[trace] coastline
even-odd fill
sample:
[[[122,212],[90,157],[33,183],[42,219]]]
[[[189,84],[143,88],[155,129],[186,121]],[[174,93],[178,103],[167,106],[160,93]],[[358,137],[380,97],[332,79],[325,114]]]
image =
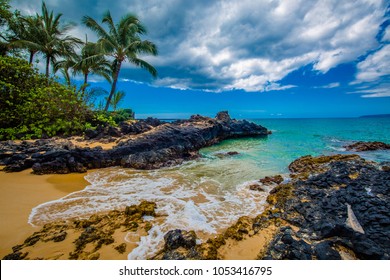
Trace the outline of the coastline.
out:
[[[183,226],[175,219],[172,239],[190,239],[185,242],[184,247],[191,250],[191,255],[186,255],[174,250],[169,250],[150,258],[175,259],[179,258],[236,259],[256,259],[260,258],[284,259],[316,259],[349,258],[376,259],[388,257],[387,249],[379,245],[372,253],[362,252],[362,247],[372,243],[381,244],[377,239],[359,235],[363,231],[349,225],[350,217],[355,215],[365,231],[384,239],[377,230],[380,226],[371,221],[373,217],[382,223],[381,210],[374,205],[381,204],[384,199],[382,195],[389,169],[385,162],[381,164],[367,161],[350,153],[361,151],[354,145],[364,145],[364,151],[380,149],[377,142],[342,141],[331,137],[328,142],[337,144],[343,154],[314,157],[302,156],[289,164],[290,175],[287,181],[280,180],[281,176],[263,178],[259,170],[252,172],[258,176],[259,183],[249,186],[251,191],[270,192],[268,187],[264,188],[269,182],[273,189],[267,199],[268,204],[273,207],[270,211],[259,211],[256,217],[241,214],[237,223],[230,226],[225,232],[213,237],[196,249],[200,249],[199,255],[193,255],[194,249],[188,246],[197,243],[196,236],[190,232],[176,233]],[[127,254],[134,249],[141,236],[153,236],[157,229],[148,234],[152,226],[151,220],[142,220],[145,212],[136,204],[127,205],[128,199],[124,202],[121,209],[94,215],[87,219],[57,220],[42,227],[34,228],[26,223],[31,209],[42,203],[60,198],[85,187],[84,174],[52,175],[34,176],[30,169],[19,173],[0,173],[0,191],[6,194],[1,201],[0,217],[3,223],[0,237],[8,242],[2,242],[1,254],[8,254],[6,259],[126,259]],[[11,161],[25,160],[27,164],[41,155],[48,154],[53,161],[47,161],[47,166],[58,163],[58,155],[76,154],[81,151],[75,144],[62,143],[60,147],[55,143],[44,141],[37,141],[32,148],[21,142],[23,149],[10,145],[10,150],[4,152],[3,156]],[[248,150],[248,144],[254,144],[243,139],[245,148],[243,152],[235,145],[208,151],[209,155],[217,162],[241,160],[257,150],[264,152],[264,147]],[[338,201],[335,206],[324,205],[320,207],[313,189],[313,180],[319,185],[317,192],[334,196],[333,201]],[[318,215],[329,209],[328,215],[315,217],[322,222],[320,229],[306,221],[312,220],[312,211],[297,214],[294,209],[311,209],[315,206],[319,206]],[[193,125],[202,126],[204,121],[215,122],[208,118],[194,117],[191,122],[178,123],[185,130],[191,127],[187,134],[198,134],[199,130],[192,131]],[[117,153],[130,150],[134,143],[130,141],[115,148],[93,148],[97,152],[110,153],[111,149]],[[151,133],[154,140],[165,140],[155,128],[134,137],[148,143]],[[365,204],[372,204],[372,210],[379,213],[367,217],[362,205],[357,203],[355,198]],[[40,155],[22,156],[27,150],[38,148],[44,144],[45,150]],[[126,184],[128,188],[138,193],[137,187],[144,188],[140,181],[134,180],[135,184]],[[316,239],[308,240],[307,233],[328,238],[326,244]],[[218,172],[214,165],[211,169],[200,169],[195,175],[209,174],[207,172]],[[163,125],[164,136],[171,135],[174,127]],[[285,240],[304,240],[289,247],[283,245]],[[156,203],[148,196],[135,201],[139,202]],[[271,147],[272,154],[283,151],[277,144]],[[147,159],[149,152],[136,150],[144,156],[134,160]],[[376,190],[365,183],[377,179]],[[294,255],[297,248],[306,250],[305,255]],[[74,166],[74,158],[69,157],[66,168]],[[42,211],[43,215],[62,212],[55,209],[52,211]],[[215,144],[224,139],[216,137],[216,143],[206,142],[206,146]],[[339,211],[337,217],[332,217],[336,205]],[[328,230],[337,240],[329,241]],[[316,146],[308,145],[307,150],[316,151]],[[162,156],[161,163],[172,159],[169,154],[168,159]],[[339,247],[339,238],[344,238],[344,245]],[[339,173],[344,176],[333,177],[328,174]],[[200,134],[210,137],[210,132],[204,131]],[[165,248],[172,248],[183,244],[174,244]],[[187,154],[181,154],[184,158],[189,159]],[[159,185],[149,184],[152,189]],[[58,169],[62,171],[73,171],[69,169]],[[114,178],[124,180],[115,174]],[[342,192],[347,188],[351,189],[346,193]],[[20,167],[27,166],[21,161]],[[94,139],[88,144],[96,144]],[[261,145],[268,142],[255,142]],[[355,186],[359,186],[360,190],[355,190]],[[76,203],[84,208],[83,203]],[[163,232],[158,232],[160,239]],[[109,176],[101,175],[108,180]],[[315,133],[314,138],[320,138]],[[91,150],[81,150],[86,153]],[[199,179],[190,177],[195,181]],[[350,244],[351,240],[356,244]]]
[[[63,197],[68,194],[83,189],[89,184],[84,178],[86,174],[76,174],[57,175],[59,174],[38,176],[31,174],[32,170],[28,169],[17,173],[12,173],[0,172],[0,241],[0,255],[3,257],[12,251],[12,247],[23,242],[29,236],[40,229],[40,227],[34,227],[28,223],[28,218],[33,207],[45,202]]]

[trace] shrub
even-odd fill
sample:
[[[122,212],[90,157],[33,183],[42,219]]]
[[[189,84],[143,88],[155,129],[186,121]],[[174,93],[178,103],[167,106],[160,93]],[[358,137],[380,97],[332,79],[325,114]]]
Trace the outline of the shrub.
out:
[[[60,84],[41,75],[25,61],[20,59],[9,57],[0,57],[0,140],[15,139],[25,139],[51,137],[57,135],[72,135],[84,131],[86,124],[86,119],[94,115],[91,111],[72,89]]]
[[[109,113],[112,117],[115,122],[115,123],[119,124],[119,123],[127,120],[134,119],[134,114],[132,110],[130,109],[120,109],[120,110],[109,112]]]

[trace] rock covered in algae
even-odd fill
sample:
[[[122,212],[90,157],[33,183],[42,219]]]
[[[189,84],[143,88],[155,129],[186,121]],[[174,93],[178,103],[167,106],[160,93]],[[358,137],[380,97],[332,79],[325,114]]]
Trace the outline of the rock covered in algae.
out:
[[[86,219],[73,219],[65,221],[61,221],[45,224],[40,231],[37,231],[27,238],[23,244],[17,245],[12,248],[13,252],[3,257],[3,259],[80,259],[93,260],[102,258],[106,259],[114,255],[124,255],[128,247],[127,243],[123,242],[125,237],[128,232],[146,232],[152,227],[151,222],[143,219],[144,216],[155,216],[156,202],[151,202],[143,201],[138,205],[132,205],[127,207],[123,210],[113,210],[106,213],[99,214],[95,214]],[[43,253],[37,254],[36,251],[40,252],[49,247],[53,249]],[[50,252],[55,251],[56,253]]]
[[[170,250],[168,256],[172,259],[178,257],[192,259],[224,259],[221,248],[234,244],[233,248],[238,248],[240,243],[246,243],[251,239],[264,241],[264,246],[259,249],[258,259],[302,259],[306,260],[325,259],[390,259],[390,171],[385,165],[367,161],[356,155],[308,156],[300,158],[290,164],[290,180],[278,182],[267,198],[268,206],[255,218],[243,217],[222,233],[209,239],[205,242],[186,248],[180,247],[180,251]],[[271,181],[264,177],[263,182]],[[266,232],[270,233],[265,237]]]

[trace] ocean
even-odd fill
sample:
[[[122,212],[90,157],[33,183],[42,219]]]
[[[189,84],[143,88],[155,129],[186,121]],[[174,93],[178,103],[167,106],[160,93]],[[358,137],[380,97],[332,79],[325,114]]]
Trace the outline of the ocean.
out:
[[[58,200],[50,201],[35,207],[30,214],[29,223],[39,225],[59,219],[65,219],[77,217],[87,217],[95,213],[101,213],[139,203],[144,200],[157,202],[157,212],[160,218],[146,217],[154,225],[147,236],[133,236],[130,232],[126,238],[126,242],[134,242],[139,246],[127,255],[129,259],[145,259],[152,256],[161,248],[164,234],[173,229],[195,230],[201,242],[224,230],[242,216],[255,216],[261,213],[265,205],[265,200],[270,190],[265,188],[265,192],[251,191],[249,186],[265,176],[281,174],[288,180],[288,165],[297,158],[306,155],[327,155],[341,153],[350,153],[342,147],[355,141],[379,141],[390,143],[390,118],[352,118],[348,119],[265,119],[249,120],[269,128],[273,133],[265,138],[251,138],[227,140],[213,146],[200,150],[202,157],[196,160],[187,162],[179,166],[149,171],[142,171],[117,167],[102,169],[89,172],[85,179],[91,184],[83,190],[72,193]],[[390,150],[357,153],[366,159],[383,162],[390,161]],[[237,156],[224,156],[223,154],[232,151],[238,152]]]

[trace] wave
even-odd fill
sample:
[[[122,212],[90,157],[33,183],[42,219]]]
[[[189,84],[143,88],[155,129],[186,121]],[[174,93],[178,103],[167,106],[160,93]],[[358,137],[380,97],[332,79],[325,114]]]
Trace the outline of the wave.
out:
[[[208,236],[218,233],[229,226],[242,216],[253,216],[262,212],[268,192],[257,192],[249,190],[249,186],[254,180],[245,181],[241,176],[241,180],[237,180],[238,174],[234,168],[226,170],[226,162],[218,167],[218,160],[213,164],[193,163],[169,169],[150,171],[138,171],[129,169],[115,168],[102,169],[88,174],[85,179],[91,184],[83,190],[72,193],[60,199],[44,203],[34,208],[31,212],[28,222],[34,225],[40,225],[57,220],[88,217],[95,213],[100,213],[116,209],[119,210],[133,204],[138,204],[144,200],[156,202],[157,206],[156,213],[162,218],[152,222],[154,225],[147,236],[143,236],[138,242],[138,247],[129,254],[130,259],[144,259],[157,252],[162,245],[163,235],[170,230],[176,229],[191,230],[198,232],[203,236]],[[128,236],[128,241],[134,239]],[[236,181],[232,181],[235,176]]]

